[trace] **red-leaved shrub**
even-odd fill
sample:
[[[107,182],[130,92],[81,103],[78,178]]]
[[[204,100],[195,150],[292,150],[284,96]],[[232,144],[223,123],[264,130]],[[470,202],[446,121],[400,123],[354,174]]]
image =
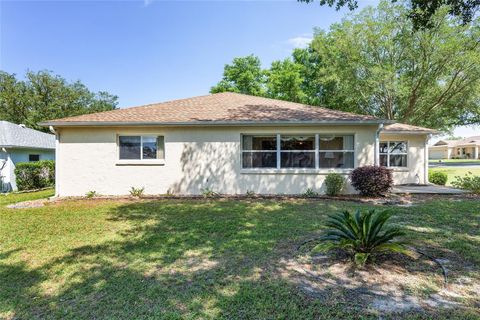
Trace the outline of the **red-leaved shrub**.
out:
[[[355,169],[350,173],[351,184],[361,195],[368,196],[376,196],[383,195],[389,192],[392,187],[393,183],[392,173],[391,170],[384,167],[378,166],[363,166]]]

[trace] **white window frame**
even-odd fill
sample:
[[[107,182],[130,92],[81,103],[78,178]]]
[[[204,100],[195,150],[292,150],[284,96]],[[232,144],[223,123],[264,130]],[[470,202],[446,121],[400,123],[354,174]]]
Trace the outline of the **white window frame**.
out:
[[[379,156],[386,155],[387,157],[387,168],[408,168],[409,161],[408,156],[409,145],[408,141],[404,140],[389,140],[387,141],[380,141],[379,145],[379,149],[378,151]],[[406,157],[406,165],[404,166],[390,166],[390,156],[393,155],[405,155]],[[406,152],[398,153],[391,153],[390,150],[390,143],[405,143],[406,147]],[[387,143],[387,152],[380,152],[380,144],[382,144],[383,143]]]
[[[242,133],[240,136],[240,162],[241,170],[248,171],[269,171],[273,170],[278,171],[319,171],[326,171],[330,172],[335,171],[350,171],[356,168],[357,163],[356,158],[356,150],[355,145],[357,137],[355,133],[313,133],[279,133],[275,134],[265,133]],[[289,167],[281,168],[281,136],[314,136],[315,146],[315,150],[286,150],[282,152],[313,152],[315,155],[315,167],[303,167],[299,168],[293,167]],[[344,152],[349,152],[353,153],[353,159],[354,163],[352,168],[338,168],[320,167],[320,152],[335,152],[339,153]],[[243,156],[244,152],[276,152],[277,162],[275,167],[264,167],[252,168],[244,167],[243,162]],[[347,150],[320,150],[320,136],[340,137],[349,136],[353,136],[353,149]],[[274,137],[276,137],[276,150],[245,150],[243,147],[243,136]]]
[[[117,158],[116,165],[164,165],[166,156],[166,150],[165,134],[160,134],[150,133],[140,134],[122,133],[117,135]],[[140,137],[140,159],[120,159],[120,137],[126,137],[124,136],[131,137]],[[164,155],[163,159],[143,159],[143,137],[154,137],[158,142],[158,137],[163,137],[163,149]],[[157,147],[158,150],[158,144]]]

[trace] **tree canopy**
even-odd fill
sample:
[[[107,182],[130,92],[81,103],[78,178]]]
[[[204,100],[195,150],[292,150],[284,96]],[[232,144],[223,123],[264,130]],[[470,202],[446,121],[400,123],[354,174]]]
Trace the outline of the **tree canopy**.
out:
[[[47,71],[42,71],[36,72],[28,71],[25,76],[25,80],[18,80],[15,74],[10,74],[0,70],[0,120],[4,120],[19,124],[24,124],[28,127],[48,132],[48,128],[39,126],[38,122],[46,120],[65,117],[116,109],[118,97],[103,91],[97,92],[92,92],[83,84],[79,81],[73,82],[69,82],[60,76]]]
[[[416,29],[409,17],[409,9],[400,4],[394,4],[383,0],[376,8],[369,7],[341,22],[333,25],[326,31],[317,29],[312,42],[307,49],[294,49],[291,58],[273,62],[270,68],[262,70],[258,58],[249,55],[249,60],[255,61],[255,73],[263,76],[253,79],[255,91],[243,91],[246,93],[328,107],[334,109],[372,115],[405,123],[443,130],[449,130],[456,126],[480,123],[480,26],[478,18],[467,24],[458,19],[450,18],[447,6],[436,12],[431,19],[432,27],[427,29]],[[236,75],[241,75],[252,67],[242,66]],[[233,91],[228,88],[219,89],[218,84],[212,92]],[[235,84],[237,78],[233,77],[228,80]],[[237,76],[242,80],[249,77]]]
[[[410,10],[408,15],[416,28],[428,28],[432,26],[431,18],[444,6],[448,6],[448,11],[450,15],[461,19],[464,24],[471,22],[480,6],[480,0],[411,0],[405,3],[409,6]],[[347,7],[351,10],[355,10],[358,6],[358,0],[319,0],[320,5],[327,5],[331,7],[335,7],[338,10],[343,7]],[[296,0],[300,2],[310,3],[315,2],[315,0]],[[396,3],[399,0],[391,0],[392,3]]]
[[[261,63],[259,58],[251,54],[250,56],[234,58],[231,65],[225,65],[223,76],[223,79],[215,86],[210,89],[212,93],[228,91],[253,95],[260,95],[264,94],[264,90],[263,86],[265,74],[261,68]]]

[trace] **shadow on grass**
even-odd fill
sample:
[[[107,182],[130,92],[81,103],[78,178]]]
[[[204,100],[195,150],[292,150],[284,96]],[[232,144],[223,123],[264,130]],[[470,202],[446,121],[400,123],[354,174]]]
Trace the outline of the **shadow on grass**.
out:
[[[188,318],[262,318],[269,319],[280,318],[295,319],[318,318],[358,318],[358,314],[345,307],[344,301],[332,294],[332,289],[341,285],[340,279],[332,279],[332,284],[326,288],[322,299],[313,299],[301,293],[294,284],[276,275],[275,271],[284,255],[290,255],[298,242],[321,228],[326,213],[353,205],[348,203],[325,202],[320,204],[300,200],[292,202],[258,201],[170,201],[166,200],[122,204],[112,211],[109,217],[111,221],[128,222],[132,227],[121,234],[121,239],[94,246],[84,246],[72,249],[68,255],[55,259],[33,271],[24,264],[0,264],[1,295],[0,311],[13,310],[13,316],[20,318],[163,318],[167,319]]]

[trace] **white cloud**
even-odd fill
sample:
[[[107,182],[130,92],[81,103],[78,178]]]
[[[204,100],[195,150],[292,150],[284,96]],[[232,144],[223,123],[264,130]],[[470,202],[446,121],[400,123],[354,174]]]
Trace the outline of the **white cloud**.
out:
[[[288,39],[287,42],[290,45],[295,48],[306,48],[310,43],[313,39],[313,36],[310,34],[305,34],[292,38]]]

